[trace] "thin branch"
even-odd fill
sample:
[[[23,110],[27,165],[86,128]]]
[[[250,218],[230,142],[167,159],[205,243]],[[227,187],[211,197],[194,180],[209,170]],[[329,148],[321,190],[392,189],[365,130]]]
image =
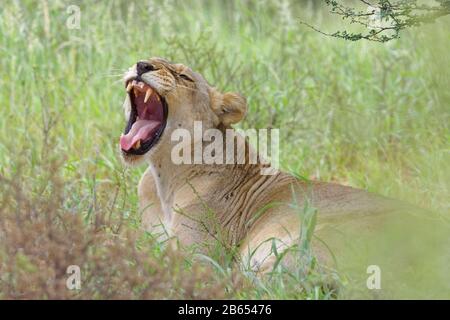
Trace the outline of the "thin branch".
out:
[[[343,20],[348,20],[350,24],[357,24],[371,30],[360,33],[354,33],[344,30],[331,33],[325,32],[314,26],[306,22],[302,21],[300,23],[323,35],[353,41],[357,41],[363,39],[371,41],[386,42],[398,38],[401,31],[410,28],[433,22],[442,17],[450,14],[450,0],[436,0],[437,4],[433,5],[423,4],[418,4],[416,0],[399,0],[395,1],[383,0],[379,0],[373,3],[367,0],[359,0],[362,4],[367,5],[369,9],[365,12],[345,5],[336,0],[324,0],[325,4],[330,8],[330,13],[336,15],[341,16]],[[377,20],[380,25],[373,25]]]

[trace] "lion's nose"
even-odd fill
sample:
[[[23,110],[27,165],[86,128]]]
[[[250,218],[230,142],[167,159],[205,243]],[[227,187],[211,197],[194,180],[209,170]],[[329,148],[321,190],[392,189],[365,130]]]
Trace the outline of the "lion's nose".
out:
[[[136,67],[138,76],[140,76],[145,73],[151,71],[155,70],[154,66],[151,64],[147,62],[143,61],[139,61]]]

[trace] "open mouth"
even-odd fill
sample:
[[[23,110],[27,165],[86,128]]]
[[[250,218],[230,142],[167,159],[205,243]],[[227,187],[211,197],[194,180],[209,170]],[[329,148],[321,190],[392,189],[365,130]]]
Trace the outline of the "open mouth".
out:
[[[131,110],[130,117],[124,132],[120,138],[120,145],[123,152],[128,154],[141,155],[149,151],[159,140],[164,130],[166,123],[168,110],[166,100],[161,96],[151,87],[147,84],[141,81],[135,80],[127,81],[126,86],[131,104]]]

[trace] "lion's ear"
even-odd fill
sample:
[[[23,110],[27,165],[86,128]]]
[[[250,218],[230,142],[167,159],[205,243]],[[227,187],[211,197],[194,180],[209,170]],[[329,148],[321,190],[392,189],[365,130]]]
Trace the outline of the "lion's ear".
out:
[[[211,90],[211,107],[216,114],[219,118],[221,123],[226,127],[230,126],[229,125],[237,123],[242,120],[246,113],[247,107],[245,98],[239,94],[230,92],[222,94],[215,90]]]

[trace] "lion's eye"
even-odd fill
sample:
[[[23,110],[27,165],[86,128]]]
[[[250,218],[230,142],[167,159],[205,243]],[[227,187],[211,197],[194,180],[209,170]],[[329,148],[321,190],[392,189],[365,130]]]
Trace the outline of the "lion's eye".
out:
[[[179,74],[180,78],[181,78],[188,81],[193,82],[194,82],[190,77],[185,74]]]

